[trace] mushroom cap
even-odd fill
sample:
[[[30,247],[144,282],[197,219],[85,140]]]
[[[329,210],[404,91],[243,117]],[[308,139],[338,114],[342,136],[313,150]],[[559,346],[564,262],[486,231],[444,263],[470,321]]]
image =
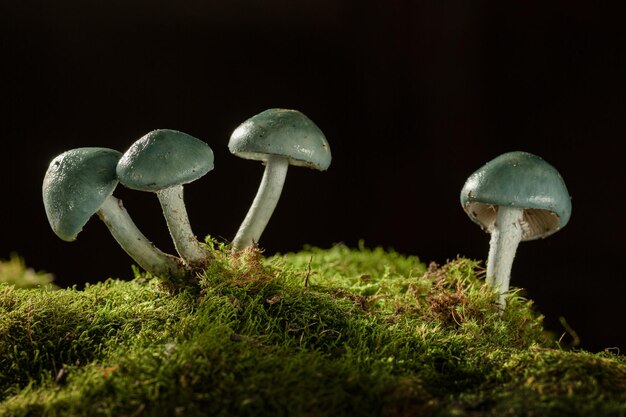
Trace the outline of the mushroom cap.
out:
[[[461,192],[460,200],[465,211],[471,219],[489,233],[494,229],[498,206],[514,206],[524,209],[523,220],[524,231],[521,240],[530,240],[547,237],[567,224],[571,214],[571,199],[561,176],[555,168],[538,156],[525,152],[517,151],[503,154],[490,161],[471,175],[467,180]]]
[[[211,148],[203,141],[182,132],[166,129],[158,129],[150,132],[135,142],[121,157],[116,170],[119,181],[125,186],[132,189],[144,191],[157,191],[174,186],[188,183],[198,179],[214,168],[214,157]]]
[[[291,165],[303,166],[323,171],[329,167],[331,160],[331,154],[329,145],[324,134],[309,118],[299,111],[294,110],[273,108],[264,111],[250,118],[237,127],[232,134],[228,145],[230,152],[241,158],[265,161],[270,154],[288,158]]]
[[[122,154],[114,149],[92,147],[94,148],[78,148],[64,152],[52,160],[45,175],[42,188],[43,201],[47,217],[54,232],[62,239],[66,241],[74,241],[91,216],[97,212],[105,199],[112,194],[118,183],[115,171],[118,162]]]

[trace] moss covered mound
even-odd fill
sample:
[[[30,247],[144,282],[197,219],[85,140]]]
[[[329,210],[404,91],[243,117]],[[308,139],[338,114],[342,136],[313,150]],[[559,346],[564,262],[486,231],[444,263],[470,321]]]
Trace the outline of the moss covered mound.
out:
[[[335,247],[329,250],[310,248],[298,253],[264,259],[257,251],[247,251],[233,258],[224,247],[211,246],[216,261],[199,277],[200,286],[173,291],[155,279],[138,274],[132,282],[113,280],[87,286],[84,290],[25,289],[0,282],[0,416],[373,416],[626,416],[626,359],[610,353],[594,354],[564,349],[543,331],[541,318],[528,300],[513,295],[505,312],[498,309],[496,295],[483,286],[480,267],[473,261],[460,258],[440,267],[426,267],[419,259],[377,249]]]

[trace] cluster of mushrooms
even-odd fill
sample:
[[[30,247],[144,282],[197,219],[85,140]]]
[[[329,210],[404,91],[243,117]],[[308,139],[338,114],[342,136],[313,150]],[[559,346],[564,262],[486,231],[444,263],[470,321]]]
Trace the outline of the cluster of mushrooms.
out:
[[[74,241],[88,220],[96,213],[103,221],[119,244],[140,267],[157,276],[183,278],[209,262],[210,254],[192,232],[183,198],[183,185],[195,181],[213,169],[213,152],[205,142],[179,131],[162,129],[150,132],[138,140],[124,153],[108,148],[79,148],[66,151],[52,160],[44,178],[42,190],[45,209],[51,228],[62,240]],[[310,119],[300,112],[286,109],[269,109],[245,121],[232,133],[228,147],[233,154],[243,158],[263,161],[265,169],[258,192],[232,243],[233,251],[239,251],[258,242],[278,202],[289,165],[304,166],[324,171],[331,163],[330,147],[323,133]],[[162,252],[141,233],[119,200],[112,194],[119,183],[133,190],[154,192],[159,199],[178,257]]]
[[[43,200],[49,222],[54,232],[63,240],[74,241],[91,216],[97,214],[123,249],[145,270],[157,276],[184,278],[210,261],[210,254],[192,232],[183,198],[183,185],[196,180],[213,169],[213,152],[205,142],[178,131],[162,129],[153,131],[139,139],[124,153],[108,148],[79,148],[62,153],[51,162],[43,181]],[[491,235],[490,248],[487,263],[487,283],[500,293],[500,304],[504,306],[509,285],[511,268],[519,242],[547,237],[566,225],[571,215],[571,199],[561,176],[556,169],[538,156],[524,152],[508,152],[490,161],[470,176],[461,191],[461,204],[469,217]],[[269,109],[250,118],[233,131],[228,145],[231,153],[242,158],[263,161],[265,169],[258,192],[232,243],[233,251],[239,251],[258,242],[278,202],[289,165],[303,166],[323,171],[329,167],[331,160],[330,148],[322,131],[305,115],[295,110]],[[179,257],[162,252],[141,233],[119,200],[112,193],[119,183],[131,189],[156,193]]]

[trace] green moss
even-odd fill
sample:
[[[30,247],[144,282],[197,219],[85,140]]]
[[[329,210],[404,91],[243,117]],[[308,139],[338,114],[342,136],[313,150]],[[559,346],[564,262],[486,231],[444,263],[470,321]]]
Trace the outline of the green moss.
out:
[[[0,260],[0,282],[10,284],[17,288],[34,288],[42,286],[47,286],[52,289],[56,289],[57,288],[52,282],[54,278],[51,274],[43,272],[36,272],[31,268],[27,268],[23,259],[14,254],[13,253],[8,261]]]
[[[459,258],[443,266],[426,266],[417,259],[378,249],[335,247],[328,250],[308,248],[301,252],[263,259],[257,251],[246,251],[233,258],[227,248],[209,241],[215,260],[199,279],[199,287],[169,292],[161,283],[140,274],[131,282],[112,280],[87,286],[84,290],[19,289],[12,285],[0,283],[0,416],[118,416],[199,415],[397,416],[497,416],[542,415],[626,416],[626,361],[623,356],[564,350],[542,329],[542,319],[529,301],[513,295],[504,313],[498,309],[497,296],[484,287],[478,262]]]

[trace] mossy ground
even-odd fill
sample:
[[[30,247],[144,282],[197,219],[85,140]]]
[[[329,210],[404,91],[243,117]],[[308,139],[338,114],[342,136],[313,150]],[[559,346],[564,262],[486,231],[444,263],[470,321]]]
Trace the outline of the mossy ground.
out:
[[[233,258],[225,248],[209,241],[216,259],[199,278],[199,286],[173,292],[155,279],[139,274],[130,282],[115,280],[89,285],[83,289],[21,288],[0,282],[0,416],[418,416],[626,416],[626,358],[610,353],[594,354],[566,349],[543,331],[542,320],[529,300],[513,295],[504,313],[497,308],[496,296],[483,285],[479,263],[460,258],[440,267],[423,265],[419,259],[377,249],[335,247],[328,250],[309,248],[300,253],[266,258],[251,250]]]

